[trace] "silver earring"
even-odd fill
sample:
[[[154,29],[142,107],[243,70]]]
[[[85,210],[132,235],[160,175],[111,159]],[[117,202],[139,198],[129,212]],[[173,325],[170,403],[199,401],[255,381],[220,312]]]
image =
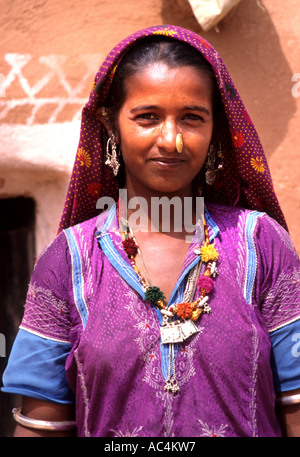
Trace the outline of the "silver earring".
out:
[[[214,182],[216,177],[216,173],[221,169],[223,168],[223,157],[220,144],[219,143],[219,147],[216,147],[213,143],[209,148],[206,165],[207,170],[205,174],[206,183],[209,185],[213,185]]]
[[[120,168],[120,163],[118,159],[117,151],[117,147],[114,135],[113,135],[108,138],[108,139],[106,147],[106,160],[105,164],[111,167],[113,171],[114,176],[118,175],[119,166]],[[110,144],[111,146],[111,153],[110,150]]]
[[[105,164],[111,167],[113,171],[114,176],[115,176],[119,173],[118,172],[120,165],[118,158],[117,149],[116,139],[112,129],[110,125],[110,121],[105,107],[101,107],[101,113],[105,120],[109,133],[109,137],[107,141],[106,148],[106,159]],[[110,150],[110,145],[111,147],[111,153]]]

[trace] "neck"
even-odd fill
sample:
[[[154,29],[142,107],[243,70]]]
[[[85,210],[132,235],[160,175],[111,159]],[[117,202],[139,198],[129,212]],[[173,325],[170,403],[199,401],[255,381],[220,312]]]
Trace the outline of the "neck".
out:
[[[204,211],[204,201],[202,197],[193,195],[187,192],[181,194],[156,194],[152,193],[151,196],[144,195],[140,196],[134,195],[127,189],[120,190],[119,209],[119,217],[125,219],[129,224],[133,232],[147,232],[163,234],[179,238],[182,237],[192,236],[197,222],[200,217],[201,221]]]

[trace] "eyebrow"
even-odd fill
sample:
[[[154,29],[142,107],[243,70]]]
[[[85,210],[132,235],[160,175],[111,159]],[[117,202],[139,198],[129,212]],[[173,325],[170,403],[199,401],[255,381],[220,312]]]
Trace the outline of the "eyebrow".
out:
[[[212,114],[211,113],[206,107],[202,106],[194,105],[190,105],[192,106],[186,106],[184,109],[195,111],[198,111],[206,113],[208,115]]]
[[[212,114],[211,113],[207,108],[203,106],[193,105],[187,105],[189,106],[184,106],[183,109],[184,110],[198,111],[204,113],[208,115]],[[149,110],[158,109],[162,107],[159,105],[139,105],[130,110],[132,114],[138,111]]]

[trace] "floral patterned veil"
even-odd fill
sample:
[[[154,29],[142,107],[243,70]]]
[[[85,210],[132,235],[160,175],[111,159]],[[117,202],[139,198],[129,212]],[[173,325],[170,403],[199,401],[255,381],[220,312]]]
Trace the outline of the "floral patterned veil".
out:
[[[238,206],[266,212],[286,229],[286,223],[273,188],[270,172],[259,137],[239,94],[220,55],[208,42],[196,33],[179,27],[166,25],[147,28],[137,32],[123,40],[113,48],[101,66],[95,77],[90,96],[82,112],[80,138],[70,182],[59,227],[59,231],[100,214],[96,206],[97,199],[103,196],[112,198],[117,201],[119,192],[117,181],[109,167],[105,163],[105,155],[107,135],[104,126],[96,115],[96,110],[104,104],[116,67],[122,56],[136,41],[147,36],[160,35],[171,37],[188,43],[200,52],[211,65],[214,71],[220,92],[228,124],[227,135],[222,143],[223,167],[213,185],[205,189],[204,195],[208,200],[231,206]]]

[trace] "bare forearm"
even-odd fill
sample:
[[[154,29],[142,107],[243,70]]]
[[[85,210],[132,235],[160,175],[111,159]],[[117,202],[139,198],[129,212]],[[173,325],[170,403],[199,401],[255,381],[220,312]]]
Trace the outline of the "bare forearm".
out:
[[[284,436],[289,437],[300,437],[300,405],[296,406],[286,406],[280,407],[279,415],[282,429]]]
[[[278,409],[278,413],[280,420],[282,429],[284,436],[289,437],[300,437],[300,403],[297,403],[289,405],[279,405]],[[288,398],[292,396],[300,394],[300,389],[293,391],[287,392],[281,395],[281,398]]]

